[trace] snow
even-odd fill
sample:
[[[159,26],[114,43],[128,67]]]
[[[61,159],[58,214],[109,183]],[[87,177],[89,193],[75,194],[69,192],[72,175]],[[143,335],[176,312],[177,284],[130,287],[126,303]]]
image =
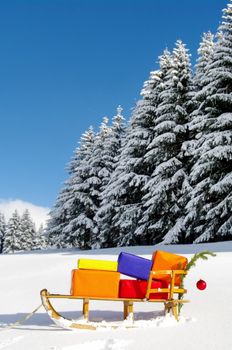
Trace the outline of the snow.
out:
[[[92,301],[90,305],[90,320],[96,324],[97,321],[104,324],[116,323],[122,325],[118,329],[106,328],[94,331],[80,330],[73,331],[60,328],[52,322],[43,308],[24,324],[13,329],[7,330],[0,329],[0,349],[13,350],[90,350],[117,350],[166,349],[171,348],[175,350],[180,348],[204,350],[208,348],[212,350],[230,350],[232,346],[231,328],[232,324],[232,306],[229,302],[232,291],[232,275],[229,270],[232,265],[232,241],[226,242],[193,245],[165,245],[116,248],[87,251],[82,251],[67,249],[0,255],[1,277],[0,300],[0,327],[16,321],[24,316],[40,304],[39,290],[46,288],[53,293],[69,293],[71,270],[77,266],[77,259],[82,257],[108,260],[106,259],[116,260],[121,250],[149,258],[154,250],[161,249],[185,255],[189,258],[196,252],[207,250],[216,252],[217,256],[206,261],[201,260],[190,272],[186,279],[185,286],[188,290],[187,298],[191,302],[183,306],[180,320],[178,324],[170,315],[164,317],[162,304],[144,303],[136,303],[134,307],[136,328],[126,328],[122,318],[122,303],[118,302]],[[57,300],[52,303],[65,317],[81,319],[82,302],[77,300]],[[196,290],[195,283],[201,278],[207,282],[207,289],[203,291]],[[131,320],[127,320],[127,324],[131,325]]]
[[[90,349],[99,350],[121,350],[125,348],[131,342],[125,341],[119,341],[121,340],[115,341],[114,339],[110,338],[111,339],[104,340],[100,340],[92,341],[84,343],[79,346],[78,345],[78,350],[86,350]],[[75,350],[77,349],[76,346],[72,346],[64,348],[66,350]]]

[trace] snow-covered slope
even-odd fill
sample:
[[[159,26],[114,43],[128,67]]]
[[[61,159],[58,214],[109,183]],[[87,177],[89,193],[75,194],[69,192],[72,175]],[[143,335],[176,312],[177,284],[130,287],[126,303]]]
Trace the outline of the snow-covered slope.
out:
[[[37,306],[40,302],[39,291],[44,288],[56,293],[69,293],[71,270],[76,267],[78,258],[82,256],[100,259],[111,259],[116,260],[119,251],[126,251],[149,258],[154,250],[161,249],[182,254],[190,258],[194,253],[204,250],[210,250],[217,253],[217,257],[204,261],[199,261],[197,267],[193,268],[186,279],[185,285],[188,290],[188,298],[191,302],[183,306],[181,320],[178,324],[172,319],[163,316],[161,304],[151,304],[139,303],[134,305],[136,320],[145,320],[138,329],[99,330],[95,331],[70,331],[58,328],[49,318],[42,308],[41,310],[23,325],[11,330],[0,330],[0,349],[23,350],[90,350],[107,350],[174,349],[223,350],[232,350],[232,344],[232,305],[230,301],[232,293],[232,242],[210,244],[137,247],[98,250],[90,251],[65,250],[9,255],[0,255],[0,269],[1,273],[0,294],[0,326],[16,321]],[[122,304],[118,303],[93,301],[90,305],[90,319],[95,320],[118,321],[122,319]],[[67,316],[76,317],[80,316],[82,306],[80,301],[56,301],[56,308]],[[195,284],[201,278],[207,281],[207,289],[202,292],[196,289]],[[151,324],[150,319],[155,319]]]

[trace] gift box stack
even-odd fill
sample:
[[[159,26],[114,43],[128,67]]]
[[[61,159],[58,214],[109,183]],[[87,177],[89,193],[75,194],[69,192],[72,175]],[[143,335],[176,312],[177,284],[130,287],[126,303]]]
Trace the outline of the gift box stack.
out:
[[[78,259],[78,269],[73,270],[72,272],[71,295],[82,297],[111,298],[124,298],[143,299],[145,298],[150,271],[154,271],[172,269],[185,269],[188,260],[184,257],[170,253],[161,251],[157,251],[153,253],[151,260],[140,257],[133,254],[122,252],[119,254],[117,262],[100,260],[86,259]],[[152,289],[167,288],[170,282],[170,276],[162,274],[163,275],[157,275],[153,281],[151,287]],[[157,292],[150,295],[149,299],[168,299],[168,293]],[[120,279],[121,275],[131,277],[128,279]],[[176,278],[175,284],[177,285],[181,282]]]

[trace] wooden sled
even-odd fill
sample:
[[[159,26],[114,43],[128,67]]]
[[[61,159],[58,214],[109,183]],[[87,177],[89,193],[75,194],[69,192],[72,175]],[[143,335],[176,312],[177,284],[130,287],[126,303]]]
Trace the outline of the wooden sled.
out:
[[[89,306],[90,300],[115,301],[123,302],[124,321],[130,319],[132,323],[125,323],[122,327],[131,328],[136,328],[136,324],[134,322],[134,317],[133,306],[134,302],[141,302],[164,303],[164,310],[165,314],[171,312],[177,321],[179,320],[179,304],[188,302],[188,300],[179,299],[183,294],[187,293],[187,290],[175,285],[176,275],[185,275],[188,273],[183,270],[163,270],[161,271],[151,271],[149,279],[145,299],[113,298],[107,298],[83,296],[64,295],[56,294],[51,294],[44,288],[40,293],[43,305],[49,316],[54,322],[54,323],[63,328],[70,329],[78,329],[95,330],[98,328],[111,328],[115,329],[121,327],[121,326],[114,324],[99,323],[89,322]],[[83,300],[83,320],[74,320],[68,319],[58,313],[51,303],[51,299],[78,299]],[[152,281],[156,274],[163,275],[171,275],[171,282],[168,288],[151,289]],[[151,293],[168,293],[168,299],[149,299]]]

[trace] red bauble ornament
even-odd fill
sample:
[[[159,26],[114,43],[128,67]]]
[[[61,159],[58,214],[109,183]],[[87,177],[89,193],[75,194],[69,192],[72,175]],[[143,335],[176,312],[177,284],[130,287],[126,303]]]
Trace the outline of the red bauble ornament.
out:
[[[196,287],[200,290],[204,290],[206,288],[207,284],[204,280],[201,279],[196,283]]]

